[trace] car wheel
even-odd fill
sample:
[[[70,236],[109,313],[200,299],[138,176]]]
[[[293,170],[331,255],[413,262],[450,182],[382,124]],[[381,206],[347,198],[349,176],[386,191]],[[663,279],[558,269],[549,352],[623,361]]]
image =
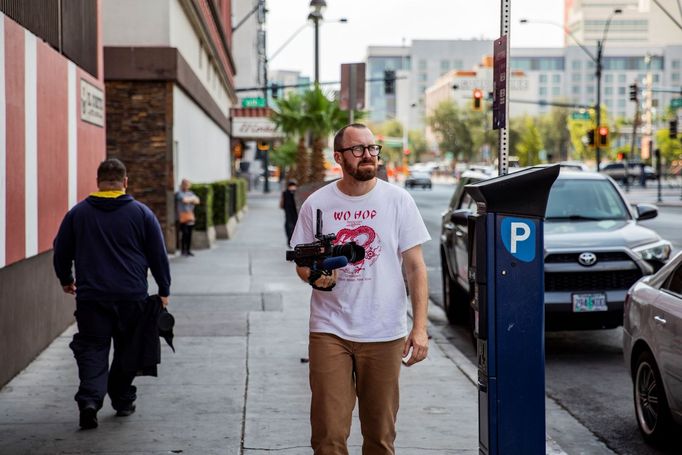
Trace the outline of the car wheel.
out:
[[[672,424],[672,419],[660,373],[653,356],[649,351],[644,351],[638,356],[635,366],[633,382],[634,386],[634,400],[637,423],[644,438],[647,442],[658,444],[666,441],[669,437]]]
[[[467,317],[468,313],[467,308],[467,299],[462,297],[465,293],[450,277],[443,257],[441,261],[442,277],[443,301],[443,306],[447,316],[448,320],[451,324],[461,324],[467,322]]]

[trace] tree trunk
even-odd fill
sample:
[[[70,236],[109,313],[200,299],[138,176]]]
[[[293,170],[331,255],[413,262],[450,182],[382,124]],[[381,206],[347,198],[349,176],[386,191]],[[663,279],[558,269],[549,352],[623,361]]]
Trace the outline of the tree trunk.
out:
[[[296,161],[296,167],[294,171],[294,175],[298,182],[298,185],[302,185],[308,182],[309,164],[308,150],[305,145],[305,138],[302,134],[298,142],[298,147]]]
[[[318,136],[314,141],[313,145],[312,158],[311,156],[310,182],[323,182],[325,176],[324,139]]]

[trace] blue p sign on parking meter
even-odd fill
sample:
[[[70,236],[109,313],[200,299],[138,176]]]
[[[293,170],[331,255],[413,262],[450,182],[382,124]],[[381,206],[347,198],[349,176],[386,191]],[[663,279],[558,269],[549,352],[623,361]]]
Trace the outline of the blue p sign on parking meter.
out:
[[[528,220],[514,217],[502,217],[501,232],[502,240],[505,247],[510,254],[517,259],[524,262],[532,262],[535,258],[536,249],[535,248],[536,228],[534,224]]]
[[[479,448],[481,454],[545,454],[544,307],[543,221],[549,192],[559,172],[559,165],[545,168],[532,168],[467,186],[466,190],[478,204],[479,213],[469,218],[470,265],[469,276],[473,280],[474,306],[477,310],[477,346],[479,366]]]

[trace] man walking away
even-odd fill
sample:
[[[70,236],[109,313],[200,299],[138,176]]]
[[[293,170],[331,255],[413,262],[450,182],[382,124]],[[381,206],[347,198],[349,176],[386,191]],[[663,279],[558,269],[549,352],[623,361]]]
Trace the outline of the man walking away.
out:
[[[56,274],[65,292],[76,296],[76,319],[78,330],[70,344],[79,369],[80,386],[75,396],[80,412],[80,427],[84,429],[97,428],[97,413],[108,393],[117,416],[128,416],[135,411],[136,388],[132,384],[136,372],[122,369],[121,352],[130,346],[131,337],[142,314],[148,293],[147,273],[150,269],[159,289],[162,305],[167,306],[171,280],[167,255],[159,222],[149,208],[125,193],[128,182],[125,165],[117,159],[108,159],[100,164],[97,171],[97,182],[99,190],[76,205],[66,214],[54,242],[54,266]],[[112,338],[114,342],[113,362],[109,368],[109,353]],[[75,263],[75,278],[71,270]]]

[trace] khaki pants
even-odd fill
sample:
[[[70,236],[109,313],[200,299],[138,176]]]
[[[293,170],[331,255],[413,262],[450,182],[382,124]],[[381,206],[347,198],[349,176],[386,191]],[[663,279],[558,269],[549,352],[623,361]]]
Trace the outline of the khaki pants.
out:
[[[344,340],[334,335],[323,333],[311,333],[309,338],[310,384],[312,393],[311,414],[312,437],[311,442],[315,455],[348,455],[346,443],[350,433],[353,408],[357,397],[359,405],[359,415],[363,440],[362,455],[377,455],[394,454],[395,425],[399,404],[399,376],[404,338],[386,342],[361,343]]]

